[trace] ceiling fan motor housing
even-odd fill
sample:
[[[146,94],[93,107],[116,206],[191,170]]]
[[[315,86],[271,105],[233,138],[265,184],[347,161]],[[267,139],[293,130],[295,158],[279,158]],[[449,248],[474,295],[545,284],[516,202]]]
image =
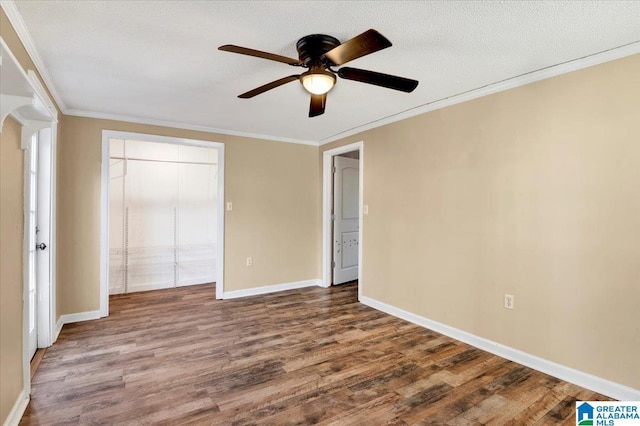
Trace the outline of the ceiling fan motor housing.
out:
[[[297,41],[296,46],[299,55],[299,59],[309,68],[321,67],[323,68],[332,64],[328,60],[321,58],[325,53],[340,45],[340,41],[334,37],[322,34],[314,34],[303,37]]]

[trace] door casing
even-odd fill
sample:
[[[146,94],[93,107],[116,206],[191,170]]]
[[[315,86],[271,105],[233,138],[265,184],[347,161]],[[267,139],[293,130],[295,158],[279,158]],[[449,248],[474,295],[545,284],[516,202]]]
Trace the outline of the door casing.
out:
[[[331,219],[333,186],[332,183],[332,157],[341,154],[354,151],[359,151],[360,164],[359,173],[359,226],[358,271],[359,282],[358,285],[358,298],[360,299],[363,293],[363,289],[366,284],[362,279],[363,249],[363,236],[365,229],[363,226],[363,197],[364,193],[363,189],[364,163],[364,142],[361,141],[329,150],[323,151],[323,190],[322,213],[322,278],[321,285],[324,287],[330,287],[332,279],[332,262],[333,240]]]
[[[55,231],[56,217],[55,213],[56,187],[56,170],[57,122],[52,122],[37,130],[38,135],[37,142],[41,156],[38,160],[38,169],[44,161],[48,164],[47,174],[50,185],[48,201],[39,207],[49,209],[48,221],[49,229],[48,241],[46,241],[49,252],[49,260],[47,268],[49,272],[49,280],[38,280],[36,284],[36,307],[31,307],[37,310],[37,348],[43,348],[51,346],[57,340],[56,305],[55,256]],[[30,375],[29,322],[30,309],[28,297],[30,273],[29,262],[29,251],[30,247],[29,230],[37,225],[30,220],[30,206],[29,197],[31,192],[30,177],[31,150],[30,145],[31,138],[27,137],[28,131],[23,136],[21,147],[24,153],[24,200],[23,287],[23,385],[28,395],[31,386]],[[40,169],[38,173],[42,176]]]
[[[101,215],[100,266],[100,304],[99,317],[108,317],[109,295],[109,197],[110,139],[129,139],[143,141],[196,146],[218,149],[218,169],[217,230],[216,289],[216,299],[222,299],[224,288],[224,177],[224,144],[217,142],[128,132],[108,130],[102,130]]]

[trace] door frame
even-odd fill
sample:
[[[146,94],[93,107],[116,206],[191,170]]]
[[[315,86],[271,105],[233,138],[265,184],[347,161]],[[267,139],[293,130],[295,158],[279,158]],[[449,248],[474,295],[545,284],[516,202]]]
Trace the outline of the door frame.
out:
[[[23,379],[24,389],[30,392],[30,364],[31,360],[29,348],[29,317],[30,311],[28,298],[30,273],[29,264],[29,230],[36,225],[31,223],[30,216],[30,201],[31,185],[30,181],[31,153],[31,137],[37,133],[37,141],[39,152],[42,144],[47,144],[50,182],[49,219],[49,272],[50,276],[47,287],[40,279],[36,281],[37,341],[37,348],[50,347],[58,337],[55,330],[56,324],[56,281],[55,276],[56,230],[56,190],[57,170],[56,166],[57,136],[57,122],[32,121],[26,120],[22,121],[18,120],[23,125],[21,147],[24,153],[23,174],[24,185],[23,199],[24,221],[23,238]],[[38,167],[41,159],[37,159]]]
[[[358,142],[327,150],[323,152],[323,187],[322,216],[322,277],[321,286],[327,288],[331,286],[332,276],[332,255],[333,249],[332,222],[331,217],[333,188],[332,169],[332,158],[337,155],[354,151],[359,151],[359,214],[358,269],[358,300],[362,297],[363,290],[362,273],[363,234],[364,230],[363,223],[363,187],[364,165],[364,141]]]
[[[110,139],[126,139],[142,141],[213,148],[218,151],[218,156],[217,231],[216,282],[216,299],[222,299],[224,288],[224,157],[224,144],[219,142],[156,135],[112,130],[102,130],[102,137],[101,201],[100,273],[100,317],[106,317],[109,313],[109,206]]]

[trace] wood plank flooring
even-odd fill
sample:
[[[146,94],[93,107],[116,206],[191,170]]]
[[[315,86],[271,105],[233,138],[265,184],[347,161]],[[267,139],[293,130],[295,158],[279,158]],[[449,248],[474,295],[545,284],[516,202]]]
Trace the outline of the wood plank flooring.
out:
[[[356,283],[327,289],[311,288],[235,300],[215,301],[215,286],[205,285],[116,296],[110,298],[110,316],[104,319],[65,326],[56,344],[47,350],[33,379],[32,400],[22,420],[23,425],[163,424],[178,425],[322,424],[331,425],[369,425],[574,424],[575,400],[605,400],[609,399],[357,303]]]

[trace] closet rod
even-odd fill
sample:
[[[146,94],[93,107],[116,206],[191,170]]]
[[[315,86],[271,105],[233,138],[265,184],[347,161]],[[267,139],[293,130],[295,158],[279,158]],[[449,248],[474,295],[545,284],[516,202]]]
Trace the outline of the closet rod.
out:
[[[208,165],[217,165],[217,163],[201,162],[184,161],[164,160],[145,159],[141,158],[127,157],[111,156],[110,159],[127,160],[142,161],[153,162],[168,163],[185,164]]]

